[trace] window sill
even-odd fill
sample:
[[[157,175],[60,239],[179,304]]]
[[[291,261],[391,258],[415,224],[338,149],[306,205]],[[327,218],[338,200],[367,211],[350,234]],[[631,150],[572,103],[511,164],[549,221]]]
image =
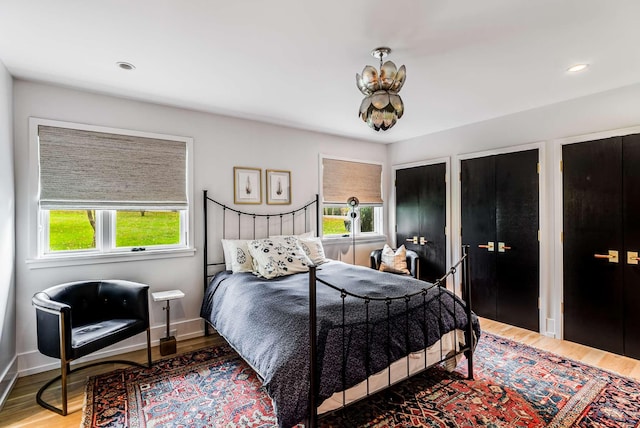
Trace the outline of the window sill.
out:
[[[117,263],[158,259],[185,257],[195,256],[196,248],[184,248],[182,249],[149,250],[141,252],[122,253],[78,255],[52,256],[34,259],[27,259],[26,263],[29,269],[52,268],[61,267],[100,264],[107,263]]]
[[[356,244],[367,243],[376,243],[374,242],[386,243],[387,239],[385,235],[373,234],[368,235],[360,235],[355,237]],[[351,236],[336,236],[334,237],[323,237],[322,240],[323,245],[329,246],[335,244],[335,245],[348,243],[349,245],[353,242]]]

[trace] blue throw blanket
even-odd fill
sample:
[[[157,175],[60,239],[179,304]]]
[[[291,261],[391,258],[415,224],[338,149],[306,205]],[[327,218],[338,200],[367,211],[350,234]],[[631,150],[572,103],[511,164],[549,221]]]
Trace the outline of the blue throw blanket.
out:
[[[317,287],[318,343],[320,383],[320,402],[336,392],[350,387],[388,366],[390,362],[432,345],[449,331],[466,328],[467,319],[463,302],[445,289],[405,276],[380,272],[331,260],[317,269],[317,277],[341,289],[370,297],[403,296],[427,287],[425,295],[414,296],[410,301],[401,300],[390,303],[373,301],[369,303],[369,322],[365,322],[365,305],[362,300],[348,296],[344,301],[344,324],[343,319],[343,302],[338,292],[320,283]],[[204,295],[201,314],[238,352],[257,371],[273,401],[280,427],[290,427],[304,420],[308,414],[309,376],[308,275],[303,273],[267,280],[257,277],[250,273],[233,273],[227,271],[216,274]],[[477,337],[481,336],[479,324],[474,314],[472,324]]]

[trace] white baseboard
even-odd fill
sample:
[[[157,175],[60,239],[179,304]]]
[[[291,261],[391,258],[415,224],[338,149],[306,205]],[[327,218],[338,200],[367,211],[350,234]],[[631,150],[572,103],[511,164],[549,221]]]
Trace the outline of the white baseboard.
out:
[[[19,354],[17,355],[17,375],[21,377],[51,370],[58,370],[60,367],[60,360],[48,357],[35,350]],[[84,363],[95,360],[114,356],[133,351],[146,348],[146,338],[144,332],[133,337],[74,361],[71,366],[80,363]],[[170,327],[171,331],[176,331],[176,338],[178,341],[198,337],[204,335],[203,318],[172,322]],[[160,338],[164,337],[166,333],[166,324],[151,326],[151,343],[153,347],[159,345]]]
[[[0,411],[1,411],[16,381],[18,377],[17,362],[18,360],[16,355],[0,377]]]

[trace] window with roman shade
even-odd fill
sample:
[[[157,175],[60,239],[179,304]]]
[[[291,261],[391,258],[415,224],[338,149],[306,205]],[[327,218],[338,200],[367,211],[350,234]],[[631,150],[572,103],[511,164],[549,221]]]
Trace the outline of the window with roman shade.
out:
[[[322,192],[323,214],[323,237],[342,237],[354,234],[358,235],[369,234],[383,234],[382,165],[378,163],[355,161],[322,157]],[[347,204],[347,200],[353,196],[357,197],[360,205],[355,209],[356,217],[351,218],[351,209]]]
[[[36,156],[38,176],[37,189],[38,227],[37,258],[83,258],[117,253],[135,255],[168,254],[172,251],[190,249],[189,229],[193,219],[189,204],[193,140],[189,138],[31,118],[30,125]]]
[[[188,207],[186,187],[186,142],[107,133],[39,125],[38,130],[39,142],[40,192],[39,197],[40,207],[44,209],[61,209],[71,207],[81,209],[150,209],[182,210]]]

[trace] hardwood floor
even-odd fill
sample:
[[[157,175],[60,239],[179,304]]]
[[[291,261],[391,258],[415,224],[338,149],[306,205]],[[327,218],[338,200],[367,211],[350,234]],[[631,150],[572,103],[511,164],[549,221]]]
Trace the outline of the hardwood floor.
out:
[[[35,400],[35,394],[42,384],[58,374],[57,370],[19,378],[0,413],[0,427],[77,427],[81,424],[85,382],[87,377],[106,372],[125,366],[112,364],[106,364],[87,369],[71,375],[69,379],[69,414],[65,417],[60,416],[39,406]],[[543,336],[537,333],[486,319],[481,319],[482,330],[498,335],[601,368],[640,380],[640,361],[573,343]],[[203,337],[178,342],[178,352],[182,353],[209,346],[220,344],[224,340],[216,335]],[[60,387],[52,386],[42,398],[59,406]],[[143,350],[120,355],[119,358],[145,362],[147,353]],[[159,351],[155,346],[152,353],[152,360],[160,359]]]

